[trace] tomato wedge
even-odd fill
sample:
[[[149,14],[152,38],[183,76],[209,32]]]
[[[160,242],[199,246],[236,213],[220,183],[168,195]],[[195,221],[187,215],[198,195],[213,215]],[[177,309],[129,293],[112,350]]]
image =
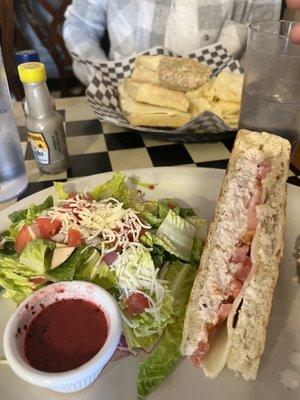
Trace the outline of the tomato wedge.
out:
[[[71,228],[68,230],[67,241],[67,245],[71,247],[79,247],[81,244],[82,243],[81,236],[80,232],[77,229]]]
[[[17,235],[15,243],[15,249],[17,254],[20,255],[23,250],[27,245],[33,238],[30,231],[28,226],[26,225],[24,225],[20,230]]]
[[[148,309],[150,305],[148,299],[141,293],[132,293],[128,298],[124,300],[125,313],[129,316],[133,316],[138,315],[144,312],[147,307]]]
[[[51,220],[51,218],[45,217],[40,217],[36,219],[36,220],[40,233],[41,238],[46,239],[51,239],[51,237],[55,235],[60,229],[62,225],[61,221],[59,220]]]

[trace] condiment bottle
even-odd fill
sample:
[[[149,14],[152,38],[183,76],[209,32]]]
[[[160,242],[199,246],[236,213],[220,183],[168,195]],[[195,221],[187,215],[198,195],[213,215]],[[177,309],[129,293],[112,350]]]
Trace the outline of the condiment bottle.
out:
[[[46,82],[46,73],[44,64],[36,62],[24,63],[18,66],[19,77],[23,84],[28,108],[29,115],[26,119],[26,126],[28,130],[28,138],[31,143],[33,152],[38,166],[41,171],[49,174],[53,174],[61,172],[67,169],[69,161],[69,157],[67,147],[64,128],[62,119],[58,112],[54,109],[53,103],[53,99],[50,95]]]
[[[29,62],[40,62],[40,60],[38,52],[30,49],[31,50],[22,50],[15,53],[15,59],[17,66],[24,63]],[[26,118],[28,115],[28,109],[26,101],[26,98],[24,98],[21,103],[22,103],[22,108]]]

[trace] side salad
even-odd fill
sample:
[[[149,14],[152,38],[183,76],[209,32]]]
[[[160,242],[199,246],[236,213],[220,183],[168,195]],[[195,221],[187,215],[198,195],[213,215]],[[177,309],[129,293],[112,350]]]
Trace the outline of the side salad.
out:
[[[63,183],[58,182],[54,183],[56,203],[50,195],[41,205],[34,205],[25,210],[13,212],[9,217],[11,221],[10,227],[0,235],[0,285],[5,288],[4,297],[11,298],[18,304],[34,291],[47,284],[60,281],[83,280],[92,282],[108,290],[117,300],[123,319],[123,334],[121,350],[131,352],[142,349],[150,353],[140,365],[137,388],[139,398],[143,398],[153,390],[172,370],[180,357],[180,347],[185,311],[202,251],[207,229],[205,221],[196,215],[193,209],[182,207],[172,199],[152,200],[145,200],[141,188],[153,189],[155,185],[150,185],[117,172],[112,179],[88,192],[67,192]]]

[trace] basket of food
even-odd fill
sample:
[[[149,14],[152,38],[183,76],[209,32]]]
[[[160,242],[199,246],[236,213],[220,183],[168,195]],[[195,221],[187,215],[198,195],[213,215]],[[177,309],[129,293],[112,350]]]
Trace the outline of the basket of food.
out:
[[[96,114],[101,122],[106,121],[122,127],[140,131],[144,134],[160,139],[190,141],[213,141],[232,136],[237,127],[240,108],[243,76],[241,68],[238,62],[229,56],[227,52],[222,46],[217,44],[203,48],[185,58],[179,56],[162,47],[153,48],[135,57],[118,61],[96,63],[76,57],[77,61],[86,65],[94,70],[94,76],[86,92],[87,98]]]

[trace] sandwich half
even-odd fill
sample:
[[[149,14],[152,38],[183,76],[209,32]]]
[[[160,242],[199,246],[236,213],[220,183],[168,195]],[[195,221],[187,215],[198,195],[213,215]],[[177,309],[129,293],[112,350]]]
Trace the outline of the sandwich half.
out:
[[[190,298],[186,313],[181,349],[182,354],[187,356],[194,366],[202,366],[206,376],[215,378],[226,365],[236,375],[240,375],[247,380],[256,379],[260,358],[264,349],[273,294],[278,275],[278,269],[283,253],[283,247],[286,201],[286,181],[288,174],[290,151],[290,142],[276,135],[240,130],[236,138],[217,204],[214,219],[210,227],[208,236]]]

